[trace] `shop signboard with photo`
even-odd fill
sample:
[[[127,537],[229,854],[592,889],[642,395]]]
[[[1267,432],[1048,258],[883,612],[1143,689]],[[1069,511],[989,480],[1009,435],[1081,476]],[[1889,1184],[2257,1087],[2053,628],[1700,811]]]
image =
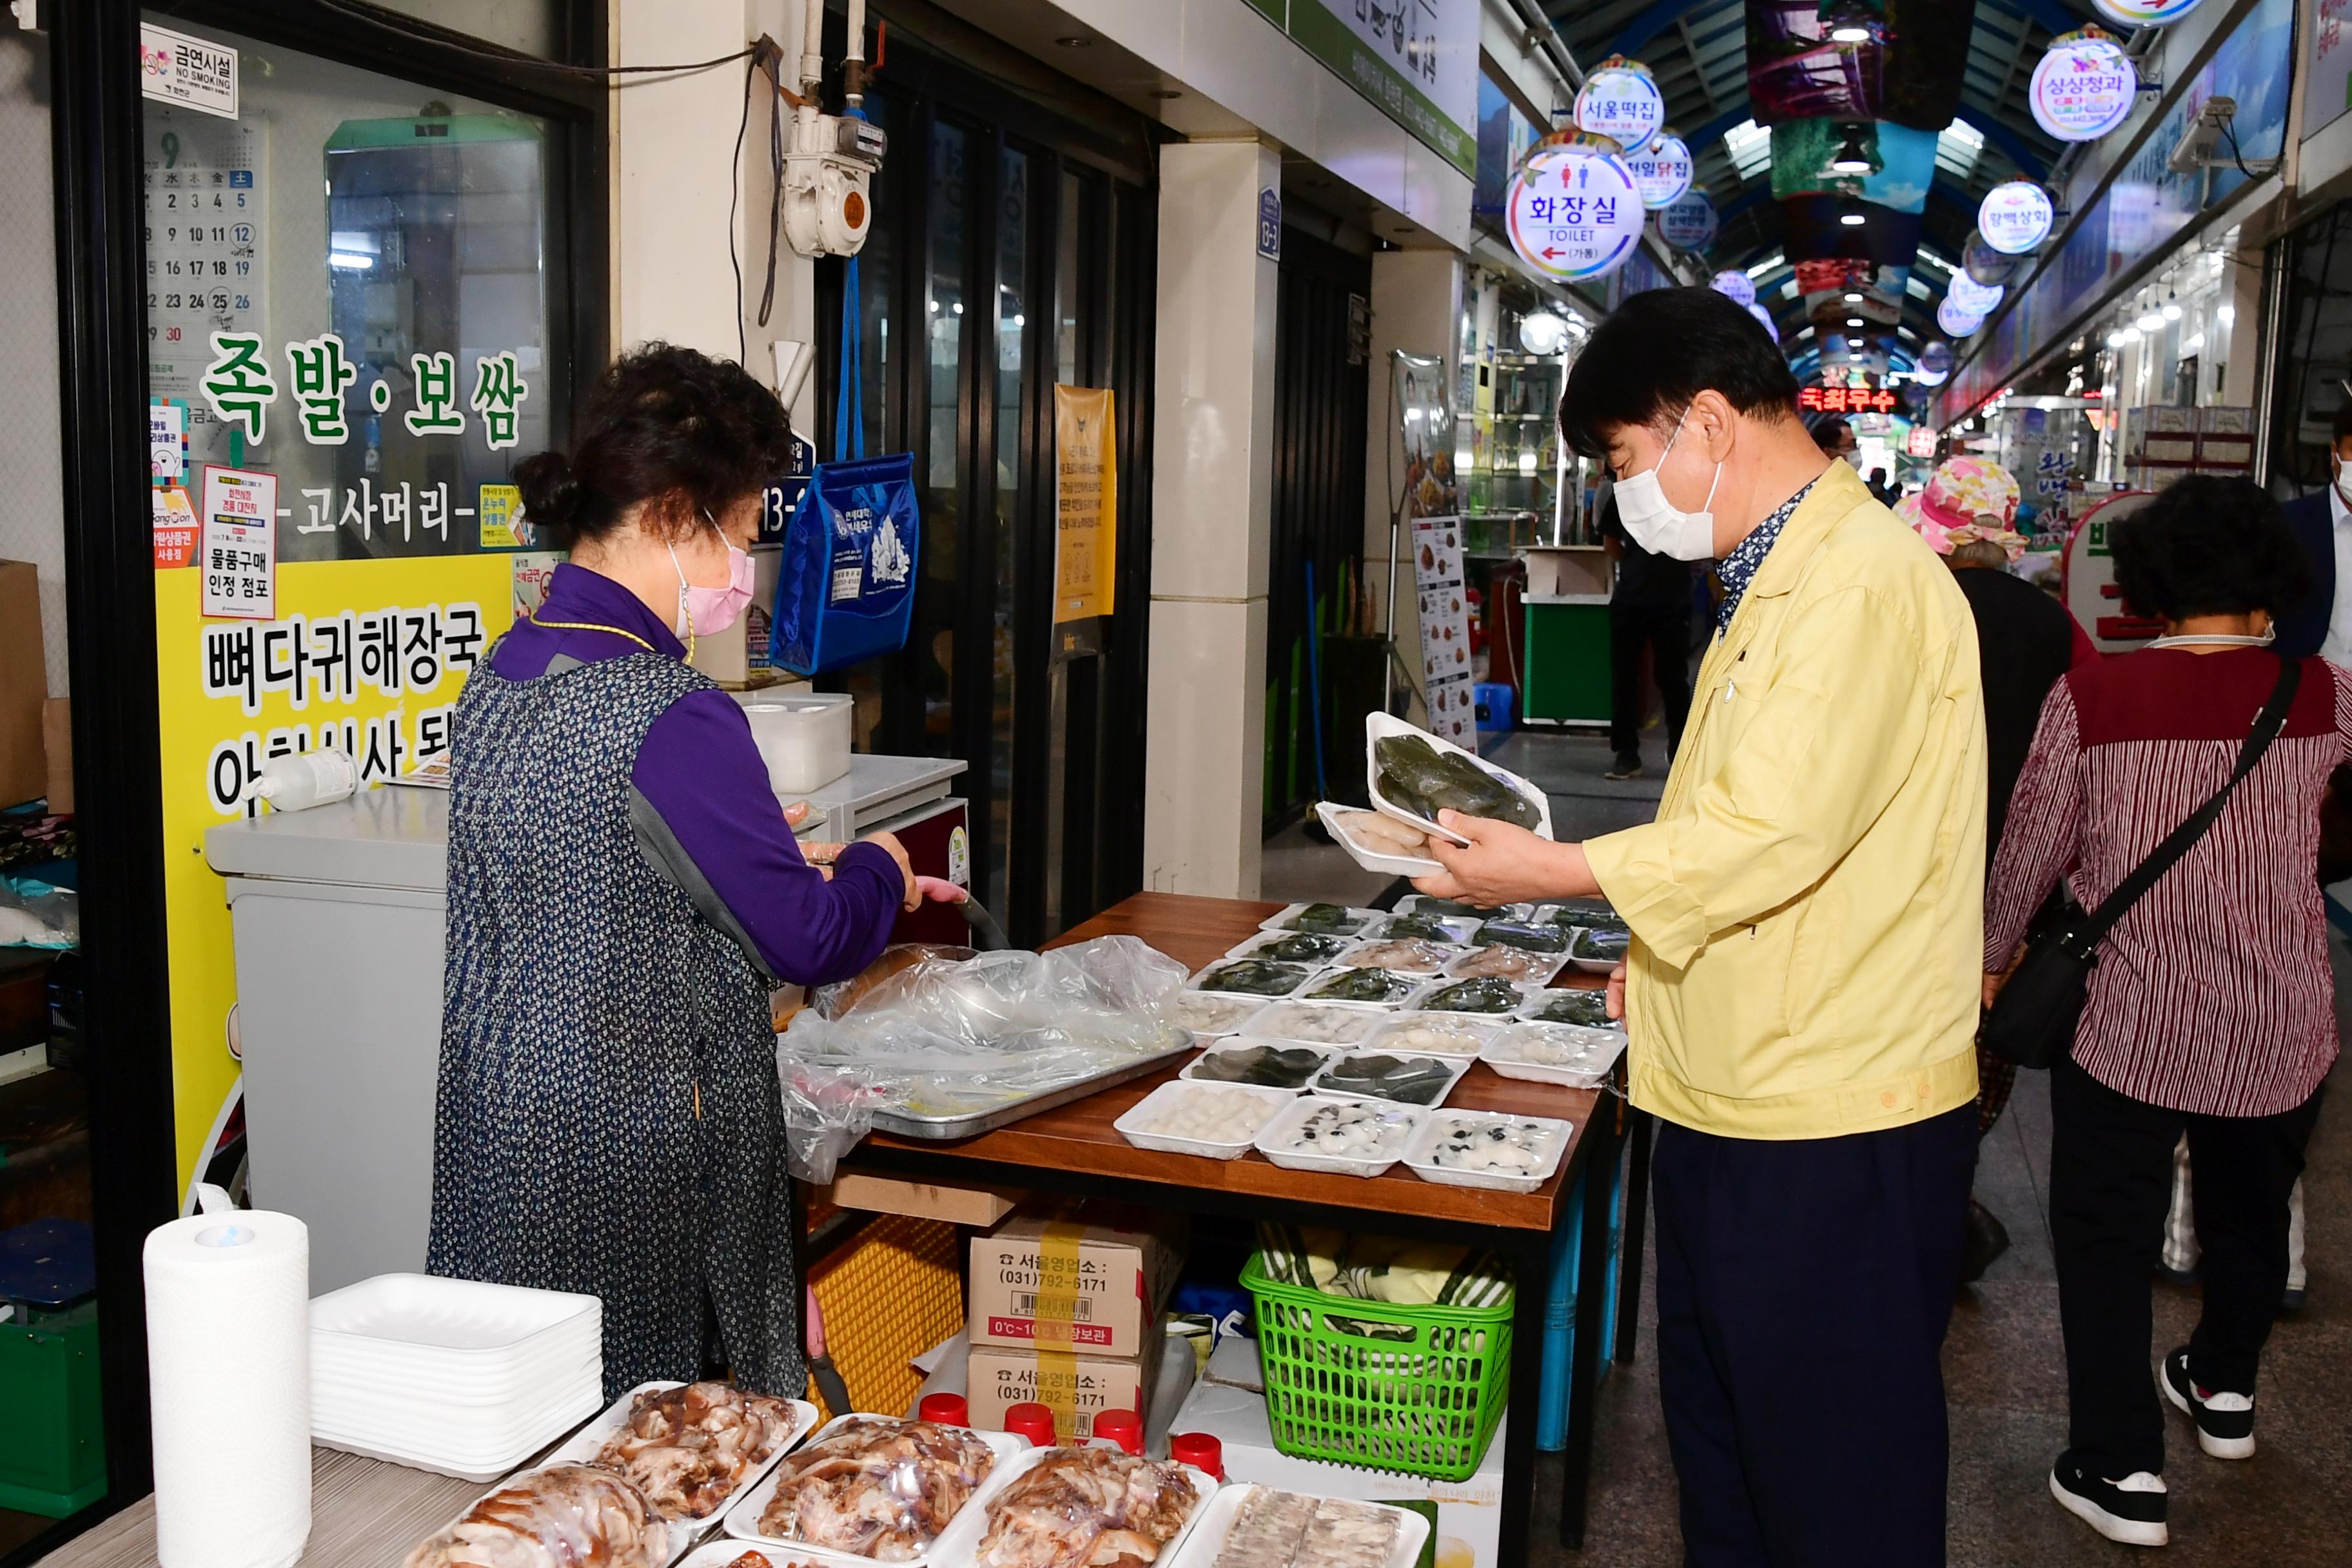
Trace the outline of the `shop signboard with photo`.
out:
[[[1366,99],[1467,176],[1476,173],[1480,10],[1478,0],[1393,0],[1388,5],[1369,5],[1346,0],[1247,0],[1248,4]]]
[[[2063,142],[2088,142],[2101,137],[2123,125],[2135,106],[2137,89],[2137,68],[2112,37],[2094,28],[2055,38],[2029,78],[2029,106],[2038,125],[2051,136]]]
[[[1656,216],[1659,237],[1668,246],[1680,250],[1696,251],[1706,249],[1715,238],[1720,220],[1712,201],[1701,193],[1690,192],[1661,209]]]
[[[1670,206],[1689,189],[1694,174],[1694,159],[1682,139],[1669,132],[1655,136],[1638,152],[1628,154],[1626,160],[1646,207],[1654,211]]]

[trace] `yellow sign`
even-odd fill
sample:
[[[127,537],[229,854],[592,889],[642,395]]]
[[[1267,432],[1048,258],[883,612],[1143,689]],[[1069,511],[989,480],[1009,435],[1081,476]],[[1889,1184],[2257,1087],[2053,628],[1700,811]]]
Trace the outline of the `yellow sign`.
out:
[[[155,575],[165,889],[178,1173],[183,1194],[215,1152],[238,1086],[233,938],[222,880],[203,857],[207,828],[263,809],[242,797],[268,758],[326,745],[343,750],[358,762],[363,788],[373,786],[447,745],[449,718],[465,678],[512,620],[509,556],[446,556],[278,563],[275,617],[267,621],[207,619],[199,613],[201,573],[161,570]]]
[[[514,524],[522,508],[520,488],[508,485],[483,485],[478,489],[478,511],[480,549],[519,549],[524,542]]]
[[[1055,625],[1110,616],[1113,610],[1116,545],[1116,469],[1113,394],[1110,390],[1055,385],[1055,395],[1057,519]]]

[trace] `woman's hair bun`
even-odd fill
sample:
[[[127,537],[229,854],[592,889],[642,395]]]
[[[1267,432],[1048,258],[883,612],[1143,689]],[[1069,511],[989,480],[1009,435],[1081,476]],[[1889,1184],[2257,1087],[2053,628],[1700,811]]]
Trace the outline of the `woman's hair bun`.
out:
[[[582,496],[581,487],[567,457],[559,451],[548,450],[524,458],[514,469],[514,481],[520,491],[525,516],[536,526],[569,531],[577,527]]]

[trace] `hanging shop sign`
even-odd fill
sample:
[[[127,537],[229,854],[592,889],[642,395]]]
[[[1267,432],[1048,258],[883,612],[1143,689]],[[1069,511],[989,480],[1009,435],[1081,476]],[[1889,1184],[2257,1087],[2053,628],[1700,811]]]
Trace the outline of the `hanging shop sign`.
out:
[[[1111,390],[1055,385],[1056,530],[1055,545],[1055,658],[1066,658],[1101,651],[1101,621],[1112,614],[1116,554],[1116,469],[1114,403]]]
[[[2003,286],[1981,284],[1963,272],[1953,277],[1948,287],[1948,298],[1960,312],[1980,318],[1987,315],[2000,304],[2005,293]]]
[[[1653,138],[1647,145],[1625,158],[1646,208],[1655,211],[1669,207],[1687,192],[1694,176],[1695,162],[1685,142],[1670,132],[1664,132]]]
[[[2093,0],[2094,7],[2107,19],[2126,27],[2166,26],[2181,20],[2195,9],[2200,0]]]
[[[1923,349],[1915,365],[1914,376],[1916,381],[1929,387],[1942,384],[1950,375],[1953,364],[1953,353],[1948,343],[1937,340],[1929,343]]]
[[[1891,390],[1859,387],[1822,385],[1801,387],[1799,404],[1801,410],[1845,413],[1892,414],[1897,405],[1896,395]]]
[[[1747,308],[1748,311],[1772,338],[1777,342],[1780,337],[1780,328],[1771,312],[1761,302],[1748,304]]]
[[[1980,232],[1971,232],[1962,249],[1961,270],[1979,284],[2007,284],[2016,274],[2020,266],[2019,258],[1995,250],[1985,240]]]
[[[1692,251],[1702,250],[1711,244],[1718,230],[1718,217],[1712,201],[1702,194],[1690,191],[1657,212],[1657,227],[1662,241],[1675,248]]]
[[[2023,255],[2038,247],[2050,234],[2054,219],[2054,208],[2048,192],[2036,182],[2013,179],[1996,185],[1987,193],[1979,207],[1979,231],[1986,246],[2005,256]]]
[[[1574,119],[1580,130],[1612,139],[1629,152],[1642,150],[1659,132],[1664,124],[1664,99],[1654,78],[1644,65],[1612,55],[1589,75],[1576,100]]]
[[[1368,5],[1346,0],[1245,0],[1249,6],[1324,65],[1350,89],[1465,174],[1475,177],[1477,164],[1480,7],[1477,0],[1412,0],[1411,4]]]
[[[1711,288],[1744,306],[1755,304],[1757,298],[1755,283],[1744,271],[1738,269],[1726,269],[1717,272],[1709,282]]]
[[[1428,732],[1467,748],[1475,744],[1475,675],[1470,658],[1468,601],[1462,519],[1447,516],[1416,520],[1411,532],[1422,654],[1422,672]]]
[[[2051,135],[2063,142],[2093,141],[2119,127],[2132,111],[2138,87],[2137,69],[2114,37],[2095,28],[2087,28],[2055,38],[2032,73],[2029,86],[2029,104],[2036,122]]]
[[[1606,276],[1621,266],[1638,244],[1646,212],[1630,169],[1608,140],[1572,133],[1567,140],[1534,148],[1513,180],[1507,201],[1507,231],[1515,251],[1532,267],[1555,280],[1576,281]]]
[[[1955,300],[1948,295],[1938,306],[1936,318],[1938,327],[1951,338],[1964,338],[1974,334],[1983,325],[1983,318],[1960,309]]]

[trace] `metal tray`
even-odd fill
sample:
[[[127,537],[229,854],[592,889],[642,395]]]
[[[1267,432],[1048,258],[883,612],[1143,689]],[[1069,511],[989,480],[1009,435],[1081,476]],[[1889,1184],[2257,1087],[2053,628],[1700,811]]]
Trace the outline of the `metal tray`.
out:
[[[913,1140],[944,1142],[971,1138],[1167,1068],[1196,1047],[1192,1033],[1172,1024],[1166,1026],[1166,1033],[1176,1043],[1157,1053],[1112,1067],[1093,1076],[981,1110],[922,1117],[890,1109],[878,1110],[872,1120],[874,1129]]]

